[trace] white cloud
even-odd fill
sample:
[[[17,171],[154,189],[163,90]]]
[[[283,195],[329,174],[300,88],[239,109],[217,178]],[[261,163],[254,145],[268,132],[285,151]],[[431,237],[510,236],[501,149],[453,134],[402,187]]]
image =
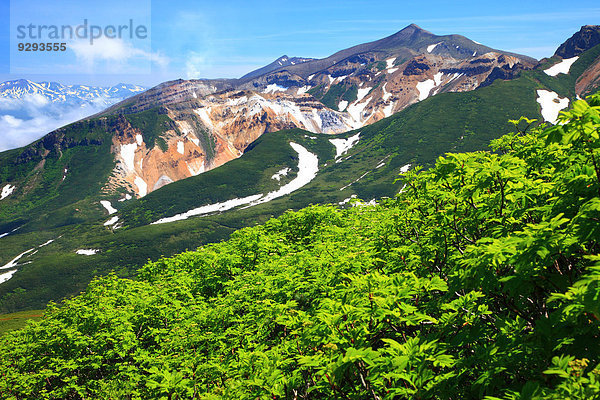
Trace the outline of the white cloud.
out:
[[[101,111],[106,108],[107,104],[101,100],[81,105],[49,104],[39,105],[39,98],[33,95],[18,99],[0,99],[0,151],[24,146],[40,138],[53,130]]]
[[[13,117],[15,116],[9,115],[4,115],[0,117],[3,123],[12,128],[16,128],[20,126],[23,122],[23,120]]]
[[[91,44],[86,40],[80,40],[71,42],[68,47],[74,52],[78,60],[83,62],[88,67],[93,67],[102,62],[117,63],[123,65],[132,62],[147,62],[152,63],[162,68],[166,67],[170,62],[169,58],[163,55],[159,52],[151,52],[134,47],[132,44],[121,39],[113,39],[102,37]]]

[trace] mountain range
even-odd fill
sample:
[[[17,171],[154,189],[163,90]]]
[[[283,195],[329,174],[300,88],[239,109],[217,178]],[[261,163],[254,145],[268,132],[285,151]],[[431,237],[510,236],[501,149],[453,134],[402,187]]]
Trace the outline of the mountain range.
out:
[[[541,60],[493,49],[458,35],[437,36],[412,24],[390,37],[343,50],[323,59],[281,57],[272,64],[234,80],[182,80],[167,82],[122,101],[89,118],[64,126],[24,147],[0,153],[0,281],[0,309],[6,311],[36,307],[81,291],[93,276],[113,271],[129,277],[141,263],[226,238],[234,230],[262,222],[291,208],[296,209],[312,203],[338,203],[345,208],[357,197],[373,201],[402,191],[402,181],[395,181],[399,173],[430,165],[445,152],[486,150],[489,141],[514,128],[507,122],[524,116],[555,124],[558,112],[575,99],[597,91],[600,74],[600,49],[595,34],[600,27],[587,26],[564,43],[552,58]],[[39,86],[55,92],[52,84]]]
[[[3,132],[0,142],[0,151],[21,146],[28,144],[55,129],[89,116],[146,89],[142,86],[121,83],[110,87],[101,87],[81,85],[65,85],[55,82],[34,82],[24,79],[0,82],[0,128]]]

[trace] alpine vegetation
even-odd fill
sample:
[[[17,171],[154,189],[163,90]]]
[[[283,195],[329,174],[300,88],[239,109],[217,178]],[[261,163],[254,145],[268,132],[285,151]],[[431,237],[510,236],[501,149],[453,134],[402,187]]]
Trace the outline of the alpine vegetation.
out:
[[[343,209],[332,205],[316,205],[272,219],[263,224],[238,230],[228,240],[144,265],[136,280],[108,276],[96,278],[81,295],[48,307],[42,319],[0,337],[0,392],[3,398],[21,398],[250,399],[587,399],[600,397],[600,136],[600,95],[573,102],[571,109],[560,114],[557,126],[529,128],[533,121],[523,118],[514,122],[516,132],[492,141],[492,152],[451,153],[439,158],[431,169],[412,168],[399,176],[405,187],[395,198]]]

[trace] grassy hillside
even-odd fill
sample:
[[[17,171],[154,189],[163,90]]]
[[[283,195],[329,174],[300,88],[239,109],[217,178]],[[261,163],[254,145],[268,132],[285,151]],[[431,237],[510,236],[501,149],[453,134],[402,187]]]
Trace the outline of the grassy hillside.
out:
[[[139,266],[146,262],[225,239],[236,229],[261,223],[290,209],[297,209],[318,203],[337,203],[355,195],[368,200],[394,196],[402,186],[402,181],[394,182],[400,169],[407,164],[431,167],[438,156],[450,151],[471,151],[487,149],[489,141],[511,130],[508,120],[522,117],[539,118],[539,105],[536,101],[536,88],[554,90],[561,96],[573,96],[575,78],[600,55],[600,45],[584,54],[572,67],[571,74],[550,77],[543,72],[554,60],[511,81],[496,81],[491,85],[471,92],[442,94],[431,97],[373,125],[336,137],[348,137],[360,132],[360,140],[338,163],[334,159],[335,149],[328,140],[333,136],[312,134],[298,130],[265,134],[249,147],[243,157],[207,173],[168,185],[139,200],[112,204],[120,208],[118,215],[125,227],[115,230],[103,227],[107,214],[97,202],[106,196],[94,194],[94,180],[111,169],[106,154],[101,157],[100,146],[82,146],[69,149],[60,157],[46,162],[54,167],[44,172],[25,172],[50,176],[47,192],[49,196],[7,198],[0,203],[0,233],[22,227],[1,240],[0,265],[4,265],[20,253],[35,248],[20,260],[27,263],[7,282],[0,285],[0,313],[41,307],[51,300],[59,300],[81,291],[94,276],[114,271],[121,277],[132,277]],[[161,225],[147,225],[159,219],[175,215],[203,205],[271,191],[293,179],[297,172],[297,155],[289,145],[292,141],[300,144],[319,157],[319,174],[312,182],[288,196],[258,206]],[[155,116],[127,116],[131,123],[144,129],[144,135],[169,127],[158,109]],[[85,164],[83,160],[92,163],[62,182],[61,167]],[[291,168],[291,174],[279,183],[271,178],[272,174],[286,167]],[[74,254],[77,249],[99,249],[100,253],[90,257]],[[0,161],[13,157],[17,152],[0,153]],[[80,128],[69,135],[82,139]],[[15,167],[1,164],[5,171],[16,171]],[[52,239],[56,241],[44,247],[36,247]],[[88,147],[97,150],[90,156]],[[94,153],[101,159],[95,161]]]
[[[359,204],[343,210],[333,206],[314,206],[269,220],[262,225],[238,230],[226,241],[144,265],[135,281],[111,276],[95,279],[83,293],[58,307],[51,304],[40,321],[0,337],[0,393],[9,398],[23,398],[31,394],[51,398],[354,399],[592,399],[600,397],[600,234],[598,222],[600,211],[600,95],[589,104],[580,100],[564,118],[565,125],[505,135],[492,143],[493,152],[452,153],[437,159],[427,172],[415,170],[400,177],[406,186],[398,196],[371,207]]]

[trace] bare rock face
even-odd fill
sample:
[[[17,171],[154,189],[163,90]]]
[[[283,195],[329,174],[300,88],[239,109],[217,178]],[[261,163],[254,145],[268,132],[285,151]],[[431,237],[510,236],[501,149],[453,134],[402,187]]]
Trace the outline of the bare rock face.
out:
[[[575,87],[577,95],[583,97],[588,94],[592,93],[600,88],[600,57],[589,67],[584,71],[578,79]]]
[[[555,53],[555,55],[559,56],[564,59],[575,57],[597,45],[600,44],[600,25],[585,25],[581,29],[559,47]]]
[[[168,117],[173,123],[173,129],[165,129],[160,136],[166,145],[148,148],[144,140],[144,132],[133,127],[123,115],[114,127],[112,151],[115,155],[117,163],[106,189],[110,191],[122,187],[141,197],[172,182],[200,174],[241,156],[246,148],[263,133],[295,128],[301,128],[312,132],[339,133],[351,130],[351,125],[343,114],[329,109],[309,96],[292,96],[282,93],[258,93],[250,91],[229,90],[218,94],[209,95],[202,98],[181,94],[185,104],[175,102],[164,108]],[[177,96],[171,87],[168,98]]]

